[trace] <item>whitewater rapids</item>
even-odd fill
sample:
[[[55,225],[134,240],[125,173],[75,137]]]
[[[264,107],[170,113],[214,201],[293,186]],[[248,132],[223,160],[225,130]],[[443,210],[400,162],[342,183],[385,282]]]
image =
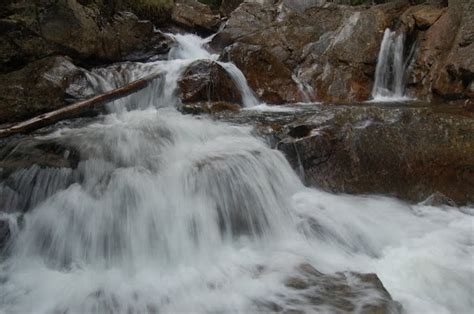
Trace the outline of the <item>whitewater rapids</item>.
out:
[[[15,234],[0,267],[0,313],[251,313],[259,311],[257,304],[264,299],[285,308],[289,300],[299,297],[282,283],[302,263],[309,263],[324,273],[351,271],[377,274],[393,298],[401,303],[406,313],[469,313],[474,305],[474,241],[472,208],[457,208],[410,205],[394,199],[372,196],[335,195],[304,187],[282,154],[252,135],[251,128],[182,115],[172,107],[180,100],[173,98],[176,81],[188,61],[211,56],[191,53],[204,44],[198,41],[199,47],[181,45],[170,60],[134,67],[147,72],[167,68],[166,81],[116,103],[113,111],[99,120],[79,128],[61,128],[43,138],[75,148],[82,157],[77,169],[46,175],[60,177],[67,176],[67,180],[50,180],[45,182],[69,182],[46,197],[24,215],[22,225]],[[97,90],[112,88],[112,81],[95,72]],[[1,207],[15,207],[16,200],[10,199]],[[321,308],[319,312],[331,312],[331,308]],[[251,93],[243,87],[241,93]]]

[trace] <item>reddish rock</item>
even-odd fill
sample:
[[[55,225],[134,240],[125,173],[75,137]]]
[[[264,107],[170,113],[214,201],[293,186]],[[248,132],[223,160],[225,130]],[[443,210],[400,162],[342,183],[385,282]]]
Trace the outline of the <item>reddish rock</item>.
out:
[[[190,64],[179,81],[178,84],[181,96],[180,98],[183,103],[190,103],[212,101],[221,101],[239,104],[242,102],[241,94],[230,76],[218,63],[207,60],[194,61],[191,65]]]
[[[172,10],[171,18],[173,22],[186,28],[202,30],[209,32],[215,32],[218,30],[220,23],[220,17],[212,12],[212,10],[206,5],[195,0],[180,0],[175,2],[175,4]]]
[[[222,61],[232,61],[243,72],[251,89],[256,93],[258,98],[263,101],[272,104],[278,104],[298,102],[303,100],[297,84],[292,77],[292,73],[285,64],[284,64],[266,49],[260,46],[236,43],[225,50],[222,56]]]

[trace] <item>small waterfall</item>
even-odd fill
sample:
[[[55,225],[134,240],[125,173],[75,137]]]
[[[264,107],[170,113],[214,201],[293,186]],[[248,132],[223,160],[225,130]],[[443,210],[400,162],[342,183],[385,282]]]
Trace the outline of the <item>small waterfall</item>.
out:
[[[375,75],[375,80],[372,92],[373,101],[390,101],[403,100],[408,99],[405,97],[404,80],[405,74],[408,64],[408,60],[405,62],[405,34],[403,33],[398,34],[390,29],[386,29],[384,35],[381,45],[378,57]]]
[[[243,73],[233,63],[217,61],[220,55],[210,53],[204,48],[213,37],[204,38],[191,34],[166,34],[175,40],[177,44],[171,49],[168,55],[168,60],[145,63],[134,63],[128,62],[103,69],[94,70],[87,75],[92,90],[99,94],[119,87],[149,75],[157,73],[163,73],[162,77],[156,80],[154,84],[135,94],[116,101],[109,106],[109,110],[113,112],[121,112],[136,109],[145,109],[151,107],[159,108],[166,107],[176,107],[180,101],[176,96],[178,82],[186,68],[196,60],[210,60],[219,64],[229,75],[234,82],[242,97],[243,106],[248,108],[260,104],[249,86]]]
[[[214,57],[201,50],[203,41],[189,35],[184,35],[176,40],[186,42],[171,53],[171,60],[148,63],[123,64],[121,69],[112,67],[91,73],[93,87],[105,90],[158,70],[164,75],[156,84],[122,100],[106,115],[75,127],[60,128],[35,140],[53,141],[57,147],[69,147],[79,156],[75,169],[33,166],[0,180],[0,212],[0,220],[7,221],[10,235],[7,254],[0,256],[0,313],[204,313],[263,313],[282,308],[277,312],[339,313],[342,309],[324,289],[293,289],[287,285],[289,276],[298,275],[297,268],[307,262],[326,274],[341,272],[376,272],[393,298],[401,302],[408,313],[468,313],[472,308],[474,218],[459,211],[420,205],[410,205],[388,198],[364,196],[336,195],[305,187],[282,154],[254,136],[251,128],[180,114],[172,105],[179,101],[175,93],[176,83],[184,68],[196,59]],[[357,286],[352,278],[344,288],[355,297],[343,298],[343,306],[361,312],[380,302],[380,294],[367,283]],[[242,74],[233,64],[222,63],[242,91],[245,105],[256,103]],[[0,149],[0,156],[6,156],[2,149],[17,150],[18,144]],[[29,210],[21,216],[8,211]]]
[[[257,106],[259,103],[258,99],[255,96],[253,92],[248,85],[247,81],[243,73],[239,70],[235,64],[231,63],[218,62],[227,72],[234,82],[239,90],[242,96],[243,105],[247,108]]]

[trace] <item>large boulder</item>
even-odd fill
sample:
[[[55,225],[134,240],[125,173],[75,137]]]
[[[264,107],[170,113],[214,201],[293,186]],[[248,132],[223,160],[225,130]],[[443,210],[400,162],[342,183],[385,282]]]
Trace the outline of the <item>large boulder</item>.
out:
[[[299,121],[289,126],[288,136],[281,141],[278,148],[284,152],[296,168],[303,166],[305,183],[335,192],[383,194],[399,197],[406,200],[418,202],[424,200],[434,193],[439,192],[450,198],[460,205],[474,202],[474,195],[471,190],[474,185],[474,117],[471,112],[461,108],[450,108],[445,111],[438,109],[420,108],[337,107],[329,109],[324,108],[316,115]]]
[[[464,102],[446,103],[437,105],[418,103],[411,106],[392,104],[356,104],[349,106],[330,106],[324,105],[298,106],[293,110],[274,112],[249,111],[216,113],[214,117],[236,124],[254,125],[256,133],[264,138],[274,147],[282,151],[305,184],[336,193],[379,194],[397,197],[410,202],[422,202],[434,194],[441,193],[460,206],[474,202],[472,190],[474,182],[474,105]]]
[[[67,89],[71,83],[79,77],[84,75],[84,71],[73,64],[69,58],[63,57],[49,57],[33,62],[20,70],[5,74],[0,74],[0,123],[9,123],[26,119],[39,114],[57,109],[65,105],[64,100]]]
[[[216,62],[208,60],[198,60],[189,65],[178,82],[178,87],[180,94],[180,98],[183,103],[192,103],[212,101],[222,101],[231,103],[242,104],[242,99],[241,94],[234,82],[232,78],[224,68]]]

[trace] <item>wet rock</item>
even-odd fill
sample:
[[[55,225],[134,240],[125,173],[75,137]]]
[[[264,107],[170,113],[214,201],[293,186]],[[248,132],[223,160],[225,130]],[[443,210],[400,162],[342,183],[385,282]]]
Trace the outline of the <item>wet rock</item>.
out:
[[[10,238],[11,232],[8,220],[0,218],[0,253],[1,253]]]
[[[32,63],[20,70],[6,74],[0,75],[0,123],[13,122],[23,120],[39,114],[57,109],[64,106],[64,98],[66,89],[76,78],[84,73],[81,69],[74,66],[69,58],[63,57],[49,57]]]
[[[315,116],[298,121],[298,125],[306,125],[306,129],[311,128],[310,135],[301,138],[285,137],[278,146],[287,156],[295,168],[303,167],[306,184],[316,186],[330,191],[359,194],[385,194],[416,202],[423,201],[437,190],[461,205],[474,201],[472,190],[474,182],[474,116],[463,109],[445,109],[415,108],[339,107],[337,108],[325,108],[319,113],[320,117]]]
[[[269,82],[262,86],[260,94],[264,95],[266,90],[281,103],[300,101],[301,97],[296,88],[304,86],[309,99],[328,101],[337,101],[366,100],[370,94],[378,51],[385,28],[391,25],[407,7],[406,3],[397,2],[371,7],[358,7],[342,6],[318,1],[300,2],[284,1],[278,6],[244,2],[232,13],[223,30],[216,35],[211,44],[216,50],[238,43],[228,49],[238,55],[246,58],[247,62],[257,66],[262,58],[265,64],[278,64],[278,81],[284,79],[284,83],[272,84],[272,75],[267,74],[268,70],[245,71],[253,77],[249,82]],[[237,62],[239,57],[232,59]],[[274,96],[277,91],[278,97]]]
[[[0,200],[0,212],[25,212],[38,204],[56,192],[67,187],[73,182],[74,170],[78,166],[80,158],[78,151],[66,144],[57,142],[49,139],[44,139],[28,136],[17,136],[1,140],[0,143]]]
[[[297,84],[292,77],[293,75],[286,65],[280,61],[266,49],[260,46],[237,43],[225,49],[221,59],[226,62],[231,61],[243,72],[251,89],[255,92],[260,100],[272,104],[277,104],[298,102],[304,100],[298,88]]]
[[[229,74],[218,63],[207,60],[194,61],[191,65],[190,64],[179,81],[178,84],[181,96],[180,98],[183,103],[192,103],[204,101],[220,101],[238,104],[242,102],[241,94]]]
[[[219,27],[220,23],[220,17],[212,12],[212,10],[206,5],[195,0],[180,0],[175,2],[175,4],[173,8],[171,17],[173,22],[177,24],[185,27],[191,29],[197,29],[208,32],[213,33],[217,31]]]
[[[305,313],[309,310],[314,312],[348,313],[357,311],[357,309],[364,313],[401,313],[401,307],[397,302],[393,301],[390,295],[379,279],[376,274],[365,274],[349,272],[330,274],[322,274],[309,264],[303,264],[298,267],[294,276],[288,278],[285,282],[285,286],[292,290],[298,297],[279,300],[280,311],[286,313]]]
[[[421,205],[430,206],[437,206],[435,207],[446,206],[457,207],[456,203],[451,199],[438,191],[430,196],[425,200],[421,203]]]
[[[232,103],[222,102],[216,101],[218,102],[201,102],[185,104],[181,105],[179,109],[182,113],[189,114],[213,114],[222,112],[227,111],[236,112],[241,109],[240,105]]]

